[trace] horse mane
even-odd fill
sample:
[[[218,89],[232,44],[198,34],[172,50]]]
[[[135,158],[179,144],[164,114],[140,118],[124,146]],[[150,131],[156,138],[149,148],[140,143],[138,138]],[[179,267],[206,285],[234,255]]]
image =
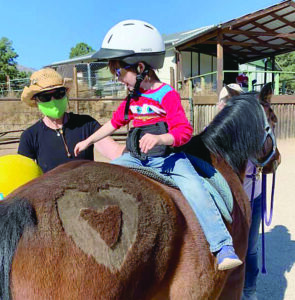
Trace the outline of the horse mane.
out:
[[[10,273],[12,261],[13,257],[19,241],[26,227],[36,226],[37,220],[35,211],[29,201],[23,198],[17,198],[12,201],[3,201],[0,205],[0,256],[1,259],[0,264],[0,299],[11,299],[10,290]]]
[[[244,166],[247,160],[251,157],[256,157],[262,146],[264,134],[264,121],[263,110],[258,101],[253,94],[242,94],[232,98],[227,101],[227,105],[218,113],[206,129],[201,135],[201,138],[208,150],[216,156],[224,158],[237,174]]]

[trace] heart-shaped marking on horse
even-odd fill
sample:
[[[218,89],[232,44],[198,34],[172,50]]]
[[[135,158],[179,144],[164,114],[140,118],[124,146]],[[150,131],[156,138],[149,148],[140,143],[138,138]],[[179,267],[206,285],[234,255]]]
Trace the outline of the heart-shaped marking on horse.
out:
[[[59,216],[65,232],[73,241],[85,254],[94,258],[98,264],[102,264],[111,270],[111,272],[115,272],[121,268],[124,262],[126,256],[134,244],[137,236],[138,225],[139,203],[134,195],[129,194],[121,188],[114,187],[104,188],[95,193],[82,191],[71,189],[65,191],[64,195],[57,200],[57,207]]]
[[[101,212],[91,208],[85,208],[80,210],[80,217],[87,221],[90,226],[99,233],[100,236],[110,248],[114,247],[118,240],[121,231],[122,217],[122,212],[118,205],[112,205],[107,207]]]

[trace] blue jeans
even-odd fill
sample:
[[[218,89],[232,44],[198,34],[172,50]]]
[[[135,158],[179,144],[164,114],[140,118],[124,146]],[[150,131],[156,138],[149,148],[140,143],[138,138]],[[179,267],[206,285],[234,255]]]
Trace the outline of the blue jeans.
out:
[[[259,271],[258,264],[258,243],[259,231],[261,220],[261,207],[262,195],[257,196],[254,200],[252,215],[252,220],[250,228],[248,244],[248,248],[246,258],[246,267],[245,278],[244,289],[243,293],[247,296],[249,296],[256,293],[256,284]]]
[[[220,213],[209,193],[204,187],[200,177],[187,157],[184,153],[173,153],[164,157],[148,157],[146,160],[142,161],[130,155],[130,153],[124,153],[122,156],[112,161],[111,163],[126,166],[139,166],[150,167],[155,169],[164,175],[173,179],[191,206],[203,230],[210,247],[211,252],[217,252],[223,245],[233,245],[232,239],[224,223]]]

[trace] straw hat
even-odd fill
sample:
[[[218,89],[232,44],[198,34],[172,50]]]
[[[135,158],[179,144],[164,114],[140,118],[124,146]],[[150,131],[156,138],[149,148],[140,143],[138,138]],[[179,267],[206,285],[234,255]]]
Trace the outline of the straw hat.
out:
[[[233,90],[239,94],[243,93],[244,92],[242,88],[239,84],[233,83],[227,85],[228,88]],[[230,97],[228,90],[226,87],[223,87],[220,92],[219,97],[219,102],[223,100],[225,99],[223,98]]]
[[[51,90],[57,88],[64,87],[69,89],[71,84],[72,79],[68,78],[63,79],[62,76],[53,69],[49,68],[45,68],[40,70],[33,73],[30,78],[30,87],[25,87],[21,95],[21,101],[25,102],[28,105],[32,107],[37,106],[36,102],[32,99],[34,95],[38,94],[38,93]]]

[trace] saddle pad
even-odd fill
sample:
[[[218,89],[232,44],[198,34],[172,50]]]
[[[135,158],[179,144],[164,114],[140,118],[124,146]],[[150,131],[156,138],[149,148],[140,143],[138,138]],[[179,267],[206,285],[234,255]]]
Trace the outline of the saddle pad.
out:
[[[232,219],[231,215],[233,208],[233,198],[228,184],[224,178],[221,173],[208,163],[201,159],[190,155],[186,154],[195,168],[201,179],[205,187],[209,192],[220,212],[227,222],[232,223]],[[137,172],[168,186],[179,189],[178,187],[172,178],[167,175],[165,175],[154,169],[149,167],[144,167],[133,165],[128,165],[127,167]]]

